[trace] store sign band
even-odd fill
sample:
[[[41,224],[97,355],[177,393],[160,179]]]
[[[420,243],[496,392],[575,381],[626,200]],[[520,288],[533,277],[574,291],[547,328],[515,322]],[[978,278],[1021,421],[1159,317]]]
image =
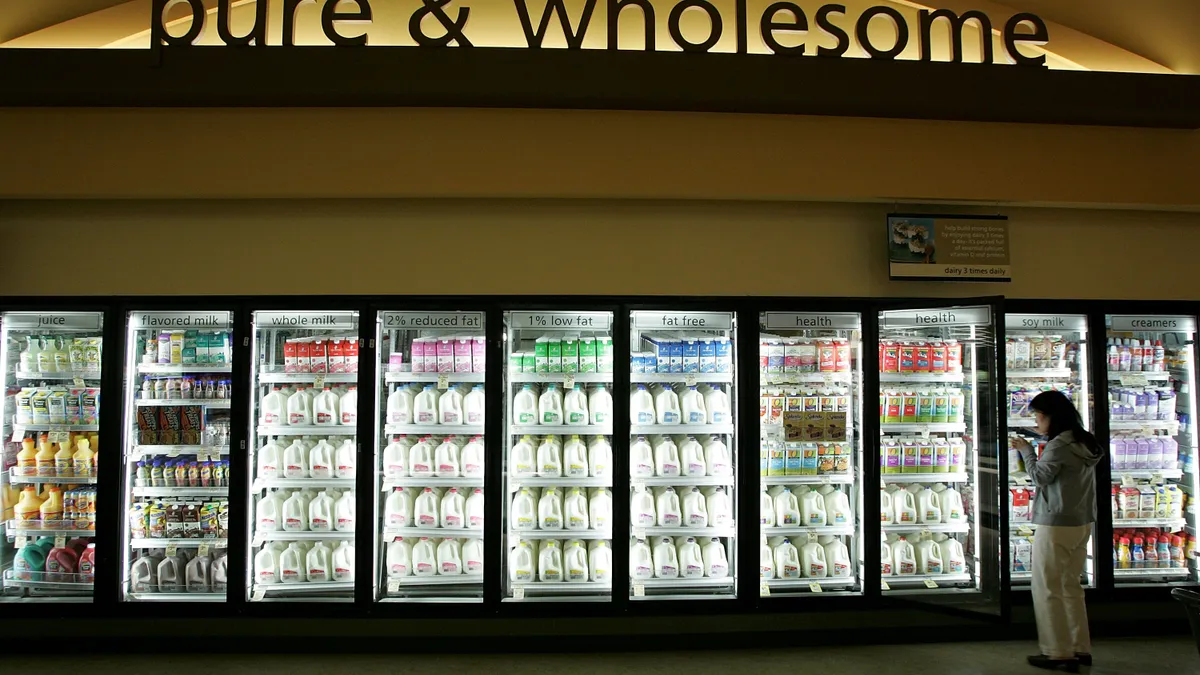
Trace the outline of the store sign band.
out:
[[[903,13],[890,6],[870,6],[857,17],[848,17],[846,5],[831,3],[820,6],[811,18],[796,2],[773,2],[755,19],[761,40],[773,54],[842,57],[851,49],[851,32],[870,59],[895,60],[914,39],[919,44],[921,61],[932,61],[934,25],[943,20],[949,25],[950,61],[963,62],[965,27],[974,21],[985,39],[980,40],[982,64],[998,62],[992,42],[993,23],[983,11],[919,10],[917,26],[912,28]],[[710,0],[681,0],[653,2],[649,0],[604,0],[607,6],[606,42],[608,50],[618,50],[620,13],[629,8],[639,9],[645,25],[644,51],[656,52],[657,12],[670,8],[665,21],[675,47],[685,52],[710,52],[725,34],[726,24],[732,22],[739,54],[748,53],[751,19],[746,0],[735,0],[734,17],[727,16]],[[372,0],[275,0],[282,3],[282,47],[295,46],[297,10],[308,2],[321,2],[320,22],[323,35],[337,47],[368,46],[368,36],[361,26],[373,22]],[[423,0],[407,21],[410,36],[419,47],[474,47],[467,30],[471,10],[470,3],[453,0]],[[194,45],[205,32],[207,12],[203,0],[152,0],[151,50]],[[586,0],[580,18],[573,23],[562,0],[548,0],[536,22],[528,0],[513,0],[527,48],[541,48],[555,18],[561,27],[569,49],[583,49],[599,0]],[[1027,55],[1020,50],[1020,45],[1041,46],[1049,41],[1048,25],[1036,14],[1016,13],[999,30],[1005,50],[1000,62],[1019,65],[1045,66],[1045,54]],[[234,36],[231,26],[232,0],[217,0],[216,31],[225,46],[267,46],[269,0],[255,0],[255,21],[248,33]],[[683,15],[690,10],[704,11],[709,21],[707,36],[684,36]],[[191,25],[181,34],[168,30],[167,10],[184,3],[191,9]],[[833,47],[820,46],[810,51],[805,43],[792,44],[813,29],[837,41]],[[891,23],[893,35],[886,45],[870,35],[870,25],[876,18]]]
[[[483,327],[483,312],[380,312],[380,320],[385,329],[460,329],[467,328],[478,329]]]

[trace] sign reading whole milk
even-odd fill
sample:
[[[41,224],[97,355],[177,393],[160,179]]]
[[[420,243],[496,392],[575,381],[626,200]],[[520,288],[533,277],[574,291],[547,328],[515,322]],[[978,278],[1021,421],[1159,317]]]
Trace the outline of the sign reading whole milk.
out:
[[[380,321],[385,329],[481,329],[484,324],[482,312],[410,312],[388,311],[379,313]]]
[[[354,311],[258,311],[253,314],[256,328],[266,329],[293,328],[311,330],[342,329],[350,330],[358,327],[358,312]]]

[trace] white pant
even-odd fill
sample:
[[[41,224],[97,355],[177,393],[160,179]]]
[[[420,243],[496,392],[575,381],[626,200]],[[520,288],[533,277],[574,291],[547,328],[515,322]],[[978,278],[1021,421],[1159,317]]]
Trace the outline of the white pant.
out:
[[[1079,580],[1086,562],[1087,544],[1092,531],[1092,525],[1076,526],[1053,526],[1039,525],[1035,533],[1033,549],[1032,595],[1041,652],[1048,657],[1058,659],[1073,658],[1075,653],[1090,653],[1091,649],[1084,592]]]

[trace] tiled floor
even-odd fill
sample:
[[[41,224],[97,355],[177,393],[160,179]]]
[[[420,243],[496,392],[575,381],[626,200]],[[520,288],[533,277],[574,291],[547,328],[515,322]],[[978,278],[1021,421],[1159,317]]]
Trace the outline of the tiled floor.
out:
[[[987,642],[890,646],[807,648],[742,651],[656,652],[613,654],[535,655],[341,655],[172,655],[98,656],[85,659],[87,675],[127,675],[131,673],[168,673],[172,675],[382,675],[387,673],[452,675],[463,673],[487,673],[491,675],[585,675],[605,673],[660,675],[778,675],[1007,675],[1042,672],[1025,665],[1024,656],[1037,650],[1033,643]],[[1200,661],[1194,641],[1184,638],[1102,640],[1094,646],[1096,665],[1089,671],[1095,675],[1191,675],[1200,672]],[[47,666],[44,658],[0,657],[0,672],[37,673]]]

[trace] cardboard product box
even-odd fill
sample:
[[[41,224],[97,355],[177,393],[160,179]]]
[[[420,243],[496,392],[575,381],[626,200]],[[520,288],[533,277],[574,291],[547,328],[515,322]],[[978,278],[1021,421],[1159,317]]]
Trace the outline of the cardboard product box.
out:
[[[158,428],[159,416],[157,408],[145,406],[137,407],[137,421],[139,437],[138,444],[143,445],[154,445],[159,444]]]
[[[166,445],[177,445],[181,444],[180,440],[182,428],[181,415],[180,407],[174,406],[163,406],[158,408],[159,417],[158,424],[158,432],[159,444]]]
[[[181,406],[181,413],[180,417],[181,429],[180,437],[183,445],[200,445],[203,434],[203,411],[200,406],[190,405],[185,406]]]

